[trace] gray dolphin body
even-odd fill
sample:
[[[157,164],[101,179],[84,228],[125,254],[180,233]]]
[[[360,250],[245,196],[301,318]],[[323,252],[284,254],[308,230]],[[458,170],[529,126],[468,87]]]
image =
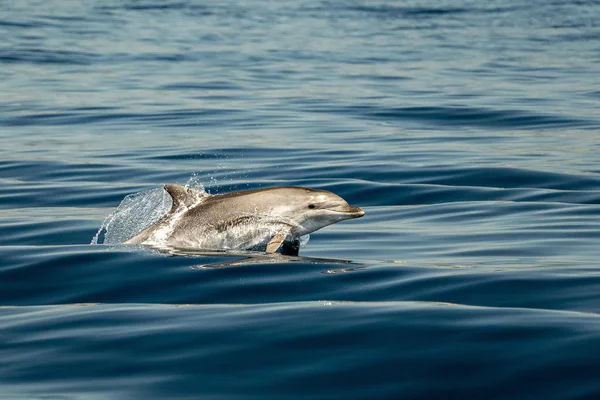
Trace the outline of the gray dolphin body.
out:
[[[172,208],[165,217],[124,243],[205,249],[265,250],[271,253],[279,251],[286,254],[298,254],[299,237],[310,233],[334,223],[363,216],[364,212],[361,208],[350,206],[345,200],[331,192],[298,187],[280,187],[242,191],[217,195],[211,195],[201,191],[179,185],[169,184],[164,187],[172,199]]]

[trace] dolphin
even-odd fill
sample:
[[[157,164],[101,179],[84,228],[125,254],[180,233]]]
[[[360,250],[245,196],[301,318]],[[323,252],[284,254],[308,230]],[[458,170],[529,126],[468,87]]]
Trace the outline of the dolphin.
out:
[[[274,253],[278,251],[284,254],[298,255],[300,236],[306,235],[324,227],[344,220],[362,217],[365,213],[361,208],[350,206],[343,198],[329,191],[290,186],[239,191],[225,194],[212,195],[196,189],[174,184],[168,184],[163,187],[172,199],[172,208],[162,219],[126,241],[127,244],[142,244],[183,248],[214,249],[258,250]]]

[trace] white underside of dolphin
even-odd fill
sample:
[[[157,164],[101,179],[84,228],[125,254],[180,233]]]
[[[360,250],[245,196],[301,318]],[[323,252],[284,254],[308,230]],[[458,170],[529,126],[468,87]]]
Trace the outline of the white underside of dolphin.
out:
[[[164,246],[184,248],[207,249],[261,250],[273,253],[279,251],[297,255],[299,238],[328,225],[348,219],[361,217],[365,213],[361,208],[349,206],[346,201],[331,192],[298,187],[280,187],[242,191],[218,195],[212,195],[196,189],[171,184],[164,187],[172,200],[172,208],[162,219],[125,242],[132,244],[144,244],[160,247]]]

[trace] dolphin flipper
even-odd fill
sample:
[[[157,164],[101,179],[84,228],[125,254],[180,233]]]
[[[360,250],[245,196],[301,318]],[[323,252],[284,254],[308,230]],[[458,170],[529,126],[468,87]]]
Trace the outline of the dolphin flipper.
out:
[[[284,255],[290,255],[297,256],[299,252],[300,242],[297,238],[291,242],[286,240],[289,233],[285,231],[279,233],[272,237],[267,246],[266,253],[276,253],[280,249],[281,249],[280,253]]]
[[[267,245],[266,252],[269,253],[275,253],[281,247],[285,240],[288,234],[288,232],[279,232],[271,238],[271,239]]]

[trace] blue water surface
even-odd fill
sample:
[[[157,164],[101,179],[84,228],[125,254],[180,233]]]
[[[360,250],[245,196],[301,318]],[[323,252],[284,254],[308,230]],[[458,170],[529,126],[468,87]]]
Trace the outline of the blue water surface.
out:
[[[595,0],[293,1],[42,1],[0,2],[0,399],[467,399],[600,399],[600,3]],[[102,222],[128,194],[194,181],[212,193],[295,184],[333,191],[366,211],[365,217],[316,231],[297,257],[256,253],[165,252],[120,244],[90,245]]]

